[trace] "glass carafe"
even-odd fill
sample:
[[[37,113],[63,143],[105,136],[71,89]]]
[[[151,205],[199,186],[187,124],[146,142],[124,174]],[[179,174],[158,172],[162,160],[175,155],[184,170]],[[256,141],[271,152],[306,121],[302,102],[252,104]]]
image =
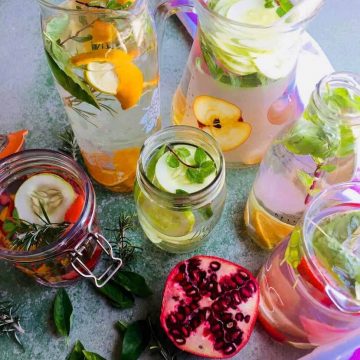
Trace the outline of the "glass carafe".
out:
[[[152,19],[145,0],[139,0],[132,2],[101,1],[97,2],[66,0],[38,0],[41,8],[41,27],[46,56],[70,123],[75,134],[88,171],[97,182],[113,191],[123,192],[132,190],[135,177],[136,164],[140,153],[140,148],[147,137],[160,128],[159,76],[157,56],[157,41]]]
[[[222,0],[195,0],[194,5],[198,18],[198,29],[183,76],[174,96],[172,107],[172,120],[175,125],[188,125],[198,127],[214,136],[219,143],[225,156],[227,165],[241,167],[256,164],[260,162],[274,137],[287,125],[295,120],[304,109],[298,93],[296,81],[296,64],[302,45],[302,34],[310,19],[314,17],[323,1],[316,1],[317,5],[305,16],[298,17],[294,15],[270,25],[263,26],[237,22],[226,17],[222,9],[216,10]],[[238,4],[234,1],[228,1],[228,7]],[[239,0],[240,6],[243,0]]]
[[[269,334],[279,341],[288,343],[297,347],[308,348],[331,343],[344,337],[352,331],[360,328],[360,293],[359,289],[360,271],[359,235],[360,219],[360,183],[341,183],[326,189],[315,198],[307,209],[302,220],[295,228],[290,238],[280,244],[269,258],[261,270],[258,277],[261,294],[259,309],[259,319]]]
[[[351,180],[355,178],[356,170],[359,166],[357,152],[359,146],[360,124],[360,76],[352,73],[339,72],[328,75],[320,81],[313,93],[309,104],[301,117],[292,125],[284,130],[273,142],[261,164],[248,199],[245,211],[245,222],[249,235],[263,248],[272,249],[290,233],[297,222],[301,217],[312,196],[321,189],[333,184]]]

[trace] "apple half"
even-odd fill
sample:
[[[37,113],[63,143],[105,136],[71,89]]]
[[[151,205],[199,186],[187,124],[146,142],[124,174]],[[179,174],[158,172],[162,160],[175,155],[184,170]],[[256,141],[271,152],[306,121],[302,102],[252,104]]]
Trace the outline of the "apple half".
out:
[[[204,131],[212,135],[218,142],[223,151],[229,151],[235,149],[246,141],[249,137],[252,129],[250,124],[243,121],[241,116],[241,112],[240,108],[233,104],[222,99],[210,96],[202,95],[195,98],[193,105],[193,109],[195,116],[201,127]]]

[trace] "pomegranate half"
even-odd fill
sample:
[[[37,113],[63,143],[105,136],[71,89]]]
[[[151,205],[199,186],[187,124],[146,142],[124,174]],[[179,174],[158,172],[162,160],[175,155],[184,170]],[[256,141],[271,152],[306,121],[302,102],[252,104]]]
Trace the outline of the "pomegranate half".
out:
[[[259,298],[259,290],[257,281],[248,270],[236,264],[220,258],[209,256],[196,256],[179,263],[175,266],[168,277],[164,291],[161,313],[161,324],[171,341],[181,350],[200,356],[216,359],[232,357],[246,345],[253,330],[257,318]]]

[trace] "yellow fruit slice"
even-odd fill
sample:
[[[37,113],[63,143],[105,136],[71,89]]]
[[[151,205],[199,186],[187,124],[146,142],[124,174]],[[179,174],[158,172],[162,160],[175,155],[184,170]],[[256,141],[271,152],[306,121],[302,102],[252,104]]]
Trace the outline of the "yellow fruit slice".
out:
[[[111,23],[98,20],[97,20],[93,23],[92,28],[92,42],[96,44],[101,43],[107,43],[115,41],[117,37],[117,30],[115,26]]]
[[[108,62],[102,63],[96,62],[92,62],[87,65],[87,71],[85,71],[85,77],[88,83],[89,83],[97,90],[103,93],[112,95],[116,95],[118,86],[119,79],[114,70],[114,65]]]
[[[76,55],[71,58],[72,63],[76,66],[83,66],[93,62],[109,62],[115,65],[118,65],[131,63],[133,57],[127,53],[119,49],[100,49],[89,52]]]
[[[136,147],[116,151],[112,154],[100,153],[90,153],[82,152],[85,164],[91,176],[100,184],[111,188],[116,187],[115,191],[131,191],[135,180],[136,167],[140,152],[140,148]]]
[[[258,210],[254,210],[253,217],[253,223],[260,243],[264,248],[271,249],[283,240],[287,236],[290,234],[293,229],[293,226],[282,222]]]

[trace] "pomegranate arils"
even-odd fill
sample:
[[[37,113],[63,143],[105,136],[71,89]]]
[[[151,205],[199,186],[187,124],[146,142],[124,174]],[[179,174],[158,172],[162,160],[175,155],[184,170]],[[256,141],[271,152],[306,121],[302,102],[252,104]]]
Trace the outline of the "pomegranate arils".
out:
[[[219,258],[206,256],[197,256],[178,264],[172,271],[168,278],[164,293],[161,317],[161,324],[173,343],[182,350],[201,356],[213,358],[224,358],[234,356],[247,342],[253,329],[256,320],[259,297],[259,292],[256,280],[247,270],[235,264]]]

